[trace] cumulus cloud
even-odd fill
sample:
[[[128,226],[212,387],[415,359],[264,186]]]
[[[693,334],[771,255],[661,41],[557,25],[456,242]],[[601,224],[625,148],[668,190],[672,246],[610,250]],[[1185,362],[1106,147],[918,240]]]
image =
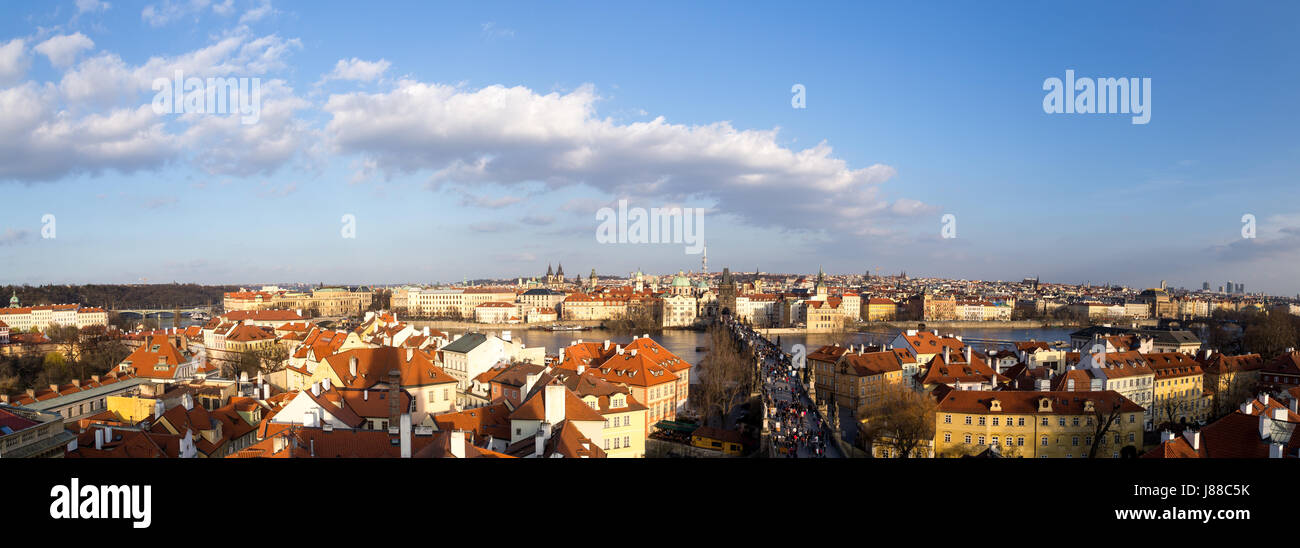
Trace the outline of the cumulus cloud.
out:
[[[338,80],[373,81],[379,79],[390,66],[390,62],[383,59],[372,62],[362,60],[355,57],[349,60],[339,60],[332,71],[323,78],[327,80]]]
[[[10,179],[32,181],[54,180],[74,171],[95,173],[110,168],[126,173],[160,165],[177,152],[177,143],[164,131],[162,121],[148,105],[132,108],[119,108],[78,118],[62,115],[53,98],[57,96],[48,84],[44,86],[29,82],[21,86],[0,90],[0,180]]]
[[[0,45],[0,85],[16,82],[22,79],[26,72],[30,59],[26,52],[25,39],[15,38],[6,43]]]
[[[254,77],[285,68],[288,53],[302,46],[298,42],[273,35],[257,37],[244,28],[218,37],[209,46],[174,56],[156,56],[139,65],[130,65],[110,51],[85,59],[65,71],[58,83],[27,82],[0,90],[0,181],[47,181],[78,173],[96,174],[110,169],[125,173],[156,168],[175,160],[189,161],[209,173],[235,175],[268,174],[295,156],[316,138],[306,123],[295,117],[295,112],[310,106],[280,79],[261,81],[259,122],[242,125],[239,113],[221,114],[200,113],[158,114],[152,109],[153,83],[157,78],[172,79],[178,70],[186,77]],[[45,52],[57,64],[54,45]]]
[[[78,31],[76,34],[54,36],[34,47],[34,50],[46,56],[55,67],[63,68],[71,65],[82,51],[94,48],[94,42]]]
[[[334,94],[323,107],[332,117],[325,130],[336,152],[360,154],[387,174],[429,172],[435,188],[447,183],[516,185],[540,182],[551,188],[582,183],[616,196],[630,196],[632,206],[659,207],[662,201],[711,201],[716,211],[755,225],[798,230],[828,230],[861,235],[879,233],[882,220],[923,211],[926,206],[914,200],[891,202],[880,197],[879,186],[896,174],[893,167],[881,164],[855,169],[832,155],[832,148],[824,142],[799,151],[779,145],[776,130],[739,130],[726,121],[699,125],[671,124],[661,116],[650,121],[623,124],[596,115],[597,94],[591,85],[566,93],[541,94],[524,87],[489,86],[478,90],[402,79],[389,92]]]

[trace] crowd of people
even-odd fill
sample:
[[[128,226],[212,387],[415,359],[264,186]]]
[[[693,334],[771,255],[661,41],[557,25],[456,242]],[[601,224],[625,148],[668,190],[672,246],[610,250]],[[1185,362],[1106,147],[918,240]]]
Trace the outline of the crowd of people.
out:
[[[819,458],[826,457],[826,441],[830,436],[829,426],[816,408],[806,404],[812,400],[806,397],[806,387],[798,371],[780,347],[746,326],[735,324],[732,329],[745,345],[752,349],[761,364],[762,386],[762,396],[773,444],[779,453],[791,458],[797,458],[802,454]]]

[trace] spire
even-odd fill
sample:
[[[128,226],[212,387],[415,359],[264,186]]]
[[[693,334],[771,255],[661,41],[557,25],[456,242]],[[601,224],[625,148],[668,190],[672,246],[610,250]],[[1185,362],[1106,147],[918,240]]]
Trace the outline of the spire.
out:
[[[548,277],[554,276],[554,272],[552,267],[548,262],[548,269],[546,275]]]

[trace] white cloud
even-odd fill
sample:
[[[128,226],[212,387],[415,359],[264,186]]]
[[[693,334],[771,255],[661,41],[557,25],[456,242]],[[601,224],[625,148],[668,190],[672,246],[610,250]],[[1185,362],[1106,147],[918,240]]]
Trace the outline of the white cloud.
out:
[[[37,45],[32,49],[46,56],[55,67],[63,68],[71,65],[82,51],[89,50],[94,47],[94,41],[78,32],[70,35],[56,35]]]
[[[233,0],[225,0],[224,2],[212,5],[212,10],[216,13],[224,16],[231,15],[234,11]]]
[[[487,22],[481,24],[483,34],[490,39],[493,38],[514,38],[515,32],[511,29],[498,27],[495,22]]]
[[[76,0],[77,14],[106,11],[112,6],[109,3],[98,0]]]
[[[244,24],[258,21],[276,13],[271,4],[270,0],[262,0],[261,4],[257,7],[249,10],[242,15],[239,21],[240,24]]]
[[[141,12],[142,19],[151,26],[160,27],[187,17],[192,17],[196,20],[209,6],[214,13],[224,16],[232,14],[234,9],[233,0],[226,0],[218,4],[213,4],[211,0],[163,0],[159,3],[148,5]]]
[[[240,77],[253,77],[285,69],[289,52],[302,47],[298,39],[285,39],[275,35],[255,37],[244,27],[220,38],[211,45],[173,57],[152,57],[142,65],[130,66],[115,54],[106,52],[84,60],[64,74],[59,86],[68,101],[75,102],[89,101],[98,104],[115,103],[142,93],[153,94],[152,85],[157,78],[172,79],[178,70],[187,78],[192,77],[202,78],[231,76]]]
[[[16,38],[0,46],[0,85],[16,82],[22,79],[26,72],[30,59],[26,52],[24,39]]]
[[[140,65],[130,65],[110,51],[85,59],[66,71],[57,83],[26,82],[0,91],[0,181],[51,181],[73,174],[114,170],[125,173],[156,168],[171,162],[187,162],[211,174],[239,175],[268,174],[313,148],[319,137],[294,113],[311,106],[280,79],[263,79],[260,88],[260,111],[256,124],[241,124],[240,114],[156,114],[152,107],[154,79],[171,78],[178,69],[187,77],[255,77],[286,68],[287,53],[302,46],[299,42],[274,36],[253,37],[245,28],[215,39],[211,45],[172,57],[154,57]]]
[[[670,124],[660,117],[651,121],[623,124],[596,115],[597,93],[588,85],[568,93],[540,94],[524,87],[491,86],[476,90],[404,80],[388,93],[352,93],[331,95],[324,108],[332,117],[325,130],[336,152],[361,154],[386,174],[430,171],[433,185],[495,183],[507,185],[541,182],[552,188],[582,183],[614,195],[628,197],[634,206],[657,207],[668,201],[712,201],[716,212],[756,225],[796,230],[827,230],[856,235],[879,234],[882,221],[926,210],[926,206],[912,199],[889,203],[879,195],[879,185],[894,176],[895,169],[881,163],[853,170],[824,143],[802,150],[789,149],[777,143],[777,130],[738,130],[726,121],[700,125]]]
[[[339,60],[332,71],[324,77],[324,80],[340,80],[373,81],[379,79],[390,66],[390,62],[383,59],[372,62],[362,60],[355,57],[349,60]]]
[[[114,108],[103,114],[92,114],[79,118],[68,116],[66,111],[58,110],[54,100],[57,95],[50,85],[42,86],[29,82],[21,86],[0,90],[0,180],[14,179],[32,181],[53,180],[71,173],[97,173],[106,169],[128,172],[159,166],[176,153],[177,147],[173,137],[165,133],[162,121],[147,104],[133,108]]]

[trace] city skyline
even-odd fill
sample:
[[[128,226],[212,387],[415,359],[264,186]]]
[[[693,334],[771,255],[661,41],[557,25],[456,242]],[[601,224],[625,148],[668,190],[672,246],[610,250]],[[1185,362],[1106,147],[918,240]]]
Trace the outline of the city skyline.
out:
[[[1036,275],[1051,282],[1198,287],[1206,280],[1235,280],[1253,291],[1294,296],[1300,289],[1290,275],[1300,264],[1300,212],[1293,207],[1298,164],[1291,93],[1300,83],[1290,5],[1269,16],[1212,4],[1132,5],[1123,21],[1104,13],[1047,14],[1026,3],[991,6],[849,6],[823,10],[772,4],[725,4],[656,6],[475,6],[409,4],[395,11],[313,12],[308,4],[264,1],[113,3],[85,1],[15,3],[0,29],[0,182],[6,205],[0,220],[0,283],[253,283],[257,280],[390,284],[538,275],[548,260],[570,265],[571,273],[697,270],[701,259],[674,245],[598,244],[596,211],[625,199],[639,207],[703,207],[711,270],[883,272],[955,279],[1014,280]],[[1044,113],[1044,81],[1069,72],[1089,78],[1150,78],[1149,121],[1138,125],[1125,116]],[[260,78],[258,120],[241,124],[237,115],[157,114],[153,81],[178,72],[195,77]],[[355,239],[339,235],[345,214],[355,218]],[[944,215],[954,215],[956,238],[943,238]],[[803,108],[794,108],[794,85],[806,91]],[[1244,215],[1254,217],[1253,238],[1244,238]]]

